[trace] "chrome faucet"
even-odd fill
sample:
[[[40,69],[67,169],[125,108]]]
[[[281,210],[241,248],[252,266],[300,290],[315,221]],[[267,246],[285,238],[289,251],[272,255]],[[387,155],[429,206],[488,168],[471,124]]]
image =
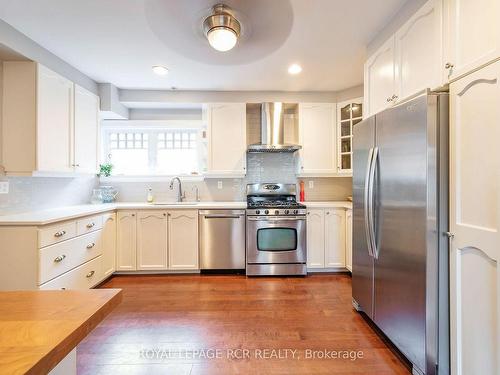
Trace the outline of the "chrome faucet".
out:
[[[171,179],[169,188],[171,189],[169,190],[173,190],[174,186],[174,181],[176,180],[178,181],[178,185],[177,202],[182,202],[185,198],[185,194],[182,190],[182,184],[180,178],[176,176]]]

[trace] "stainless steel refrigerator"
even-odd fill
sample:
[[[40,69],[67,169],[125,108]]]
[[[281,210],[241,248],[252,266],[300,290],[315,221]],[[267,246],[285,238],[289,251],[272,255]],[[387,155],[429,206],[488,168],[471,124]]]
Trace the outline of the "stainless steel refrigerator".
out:
[[[448,94],[426,91],[418,96],[364,120],[353,127],[353,250],[352,291],[354,307],[365,313],[413,365],[414,374],[449,374],[448,240],[446,236],[448,225]]]

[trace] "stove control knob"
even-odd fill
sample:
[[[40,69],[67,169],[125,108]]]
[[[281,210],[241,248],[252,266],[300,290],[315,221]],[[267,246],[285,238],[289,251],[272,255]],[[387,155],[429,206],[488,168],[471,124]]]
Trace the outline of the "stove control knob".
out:
[[[265,212],[264,212],[266,215],[269,214],[269,210],[265,210]]]
[[[294,210],[294,213],[295,215],[298,214],[298,210]]]
[[[285,210],[285,214],[287,215],[291,212],[288,210],[289,209]]]
[[[279,210],[275,210],[275,215],[279,215]]]
[[[258,216],[260,214],[260,210],[256,210],[255,212]]]

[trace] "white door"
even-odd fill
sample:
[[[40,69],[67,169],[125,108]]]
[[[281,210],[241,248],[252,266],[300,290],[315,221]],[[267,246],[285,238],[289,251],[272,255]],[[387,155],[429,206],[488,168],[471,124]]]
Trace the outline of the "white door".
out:
[[[116,270],[121,271],[127,271],[136,270],[136,231],[137,227],[136,218],[136,213],[132,211],[119,211],[117,215],[117,247],[116,266]]]
[[[328,103],[306,104],[302,102],[299,106],[299,142],[303,148],[300,151],[301,163],[300,169],[300,174],[319,175],[317,176],[333,174],[337,173],[336,156],[336,105]]]
[[[500,24],[497,19],[500,13],[500,2],[497,0],[449,0],[449,9],[447,21],[446,44],[446,49],[447,53],[446,62],[453,66],[448,70],[449,79],[454,80],[483,65],[494,60],[500,56]]]
[[[38,65],[37,106],[37,171],[64,172],[72,171],[71,162],[71,154],[73,110],[73,83],[70,81],[41,65]]]
[[[395,79],[396,73],[394,37],[391,37],[366,61],[364,71],[364,98],[365,102],[364,109],[364,117],[368,117],[383,110],[393,103],[397,99],[396,94]]]
[[[206,109],[207,113],[208,129],[208,166],[207,174],[220,175],[245,175],[246,171],[246,103],[222,103],[220,104],[209,104]]]
[[[455,82],[450,85],[450,145],[451,149],[450,172],[450,230],[454,237],[451,241],[450,264],[450,296],[452,374],[460,375],[479,374],[500,374],[500,336],[499,332],[500,296],[500,274],[498,264],[500,257],[500,149],[499,145],[500,135],[500,61]]]
[[[397,76],[396,80],[399,98],[405,98],[427,88],[435,88],[441,86],[443,74],[442,66],[443,58],[443,31],[442,0],[430,0],[411,17],[398,31],[395,36]]]
[[[98,142],[99,114],[99,97],[75,84],[75,103],[74,108],[75,112],[74,121],[74,166],[76,171],[83,172],[95,173],[97,169]]]
[[[106,277],[110,275],[115,271],[116,253],[116,238],[117,234],[116,229],[116,213],[110,213],[103,216],[102,243],[102,262],[103,276]]]
[[[346,242],[345,209],[325,209],[325,267],[329,268],[332,267],[345,267]]]
[[[169,212],[169,269],[198,269],[198,210],[178,210]]]
[[[323,209],[311,209],[307,211],[307,224],[306,228],[307,246],[307,268],[324,268],[325,252],[325,228],[324,213]]]
[[[345,259],[346,267],[347,269],[352,272],[352,210],[350,209],[349,208],[346,212],[346,256],[346,261]]]
[[[146,211],[138,212],[137,219],[137,270],[162,270],[167,269],[167,213],[163,211],[157,211],[150,210]]]

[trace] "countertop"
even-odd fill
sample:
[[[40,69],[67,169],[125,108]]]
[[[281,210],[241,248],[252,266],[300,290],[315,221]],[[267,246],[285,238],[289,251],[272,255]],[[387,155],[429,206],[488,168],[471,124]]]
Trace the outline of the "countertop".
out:
[[[50,224],[61,221],[73,219],[89,215],[102,213],[117,210],[139,210],[154,209],[158,210],[187,209],[245,209],[248,203],[241,201],[231,202],[185,202],[181,204],[172,203],[152,204],[137,202],[120,202],[108,204],[103,204],[91,205],[93,204],[71,206],[14,214],[4,215],[0,215],[0,226],[37,226]],[[303,202],[307,207],[316,208],[336,207],[345,208],[352,208],[352,203],[348,201],[325,201],[323,202]]]
[[[0,350],[1,354],[0,367],[0,374],[46,374],[70,353],[84,337],[98,325],[122,300],[121,289],[104,289],[102,290],[26,291],[0,292]]]

